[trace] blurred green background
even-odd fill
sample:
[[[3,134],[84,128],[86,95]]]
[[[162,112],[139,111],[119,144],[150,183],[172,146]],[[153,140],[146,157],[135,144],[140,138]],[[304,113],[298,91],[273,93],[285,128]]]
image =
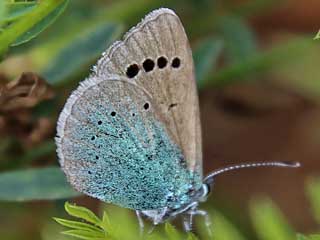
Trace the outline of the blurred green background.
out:
[[[8,240],[32,240],[74,239],[60,234],[62,229],[51,217],[67,218],[63,207],[66,200],[85,206],[101,216],[102,202],[84,196],[80,196],[67,185],[58,165],[54,142],[56,120],[65,100],[74,88],[90,73],[90,69],[105,49],[151,10],[161,7],[170,7],[179,15],[188,35],[192,47],[199,90],[204,146],[204,173],[232,163],[271,161],[301,161],[301,169],[249,169],[218,177],[213,193],[203,208],[213,213],[215,239],[285,239],[320,239],[317,235],[306,237],[295,233],[311,234],[319,232],[320,214],[320,94],[320,40],[314,39],[320,28],[320,0],[191,0],[187,1],[151,0],[69,0],[48,0],[36,1],[0,0],[0,218],[0,238]],[[137,223],[131,212],[109,205],[106,207],[111,222],[119,223],[119,229],[129,235],[118,239],[136,239]],[[163,239],[176,239],[169,224]],[[210,239],[204,234],[201,226],[196,229],[202,239]]]

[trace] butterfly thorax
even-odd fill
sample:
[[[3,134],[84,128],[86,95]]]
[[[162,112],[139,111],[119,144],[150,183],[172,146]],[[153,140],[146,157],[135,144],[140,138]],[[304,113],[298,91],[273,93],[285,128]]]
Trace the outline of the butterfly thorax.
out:
[[[199,202],[205,201],[206,198],[208,193],[208,187],[206,184],[202,184],[200,188],[198,189],[193,188],[187,193],[183,195],[185,196],[179,196],[183,199],[188,199],[189,201],[183,203],[181,202],[169,202],[167,207],[161,209],[153,210],[145,210],[141,211],[142,214],[147,217],[151,219],[154,225],[165,222],[165,221],[170,220],[183,213],[186,213],[190,211],[194,211],[198,208]]]

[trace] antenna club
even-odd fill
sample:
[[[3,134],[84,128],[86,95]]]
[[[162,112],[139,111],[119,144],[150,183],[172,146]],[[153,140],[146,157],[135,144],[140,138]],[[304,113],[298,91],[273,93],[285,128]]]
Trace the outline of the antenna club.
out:
[[[301,163],[299,162],[284,162],[288,167],[292,167],[296,168],[301,167]]]

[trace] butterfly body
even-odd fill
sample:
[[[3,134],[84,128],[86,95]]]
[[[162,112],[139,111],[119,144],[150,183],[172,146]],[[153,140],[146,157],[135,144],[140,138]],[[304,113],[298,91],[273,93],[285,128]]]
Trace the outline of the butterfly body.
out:
[[[202,184],[200,189],[196,189],[192,188],[186,193],[180,196],[179,201],[173,201],[174,204],[168,204],[165,208],[154,210],[144,210],[139,212],[143,215],[151,219],[154,225],[165,222],[165,221],[173,219],[179,215],[193,216],[199,214],[199,212],[203,213],[204,212],[198,209],[199,203],[205,201],[207,197],[209,188],[206,184]],[[191,222],[190,225],[186,229],[193,227]],[[189,221],[184,223],[189,224]],[[181,198],[185,200],[181,201]]]

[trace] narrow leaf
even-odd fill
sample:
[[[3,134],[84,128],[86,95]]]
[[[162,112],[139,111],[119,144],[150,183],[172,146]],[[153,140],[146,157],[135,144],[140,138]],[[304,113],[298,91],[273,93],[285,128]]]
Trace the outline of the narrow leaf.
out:
[[[24,155],[20,158],[18,159],[24,164],[28,164],[32,161],[44,156],[46,156],[54,152],[56,148],[56,146],[53,140],[46,140],[48,141],[44,141],[36,147],[31,149],[24,153]]]
[[[93,29],[75,39],[68,45],[63,48],[56,57],[51,63],[47,69],[45,69],[42,75],[46,77],[50,83],[55,84],[63,83],[71,77],[78,73],[80,69],[87,69],[92,62],[96,60],[96,59],[119,35],[122,30],[121,26],[114,24],[109,23],[109,24],[104,23],[97,26]]]
[[[112,227],[111,228],[111,223],[108,215],[106,211],[103,212],[103,217],[102,221],[101,226],[105,231],[109,231]]]
[[[187,238],[187,240],[198,240],[198,238],[192,233],[188,233]]]
[[[308,239],[309,240],[320,240],[320,234],[313,234],[309,236]]]
[[[103,225],[102,224],[101,220],[90,210],[84,207],[73,205],[67,202],[65,204],[65,209],[69,215],[86,220],[86,221],[96,225],[99,226]]]
[[[315,37],[313,38],[316,40],[320,39],[320,29],[319,31]]]
[[[295,239],[300,240],[307,240],[309,239],[305,236],[301,234],[297,234],[297,238]]]
[[[33,1],[35,2],[18,2],[8,3],[6,4],[7,8],[7,12],[6,16],[1,20],[7,22],[11,21],[16,20],[21,17],[30,12],[36,7],[37,3],[37,2]]]
[[[101,229],[90,224],[80,222],[76,221],[69,220],[58,218],[54,218],[55,221],[61,225],[67,227],[71,228],[76,229],[87,231],[103,233],[105,232]]]
[[[257,53],[257,43],[255,37],[253,33],[247,24],[240,18],[228,16],[226,17],[222,17],[219,19],[218,28],[220,31],[224,40],[225,47],[227,55],[229,61],[234,63],[243,61],[243,59]]]
[[[281,213],[271,201],[267,199],[261,199],[254,202],[251,207],[251,214],[253,223],[255,227],[257,233],[261,240],[272,240],[276,239],[287,240],[291,240],[296,238],[294,231],[291,228],[284,217]]]
[[[215,211],[212,218],[213,218],[214,222],[213,222],[211,231],[213,234],[213,239],[217,240],[232,239],[243,240],[245,239],[235,226],[225,217],[220,213],[216,211]]]
[[[23,17],[25,18],[21,18],[11,24],[4,30],[0,34],[0,56],[8,49],[11,44],[15,42],[17,38],[21,36],[27,32],[39,22],[47,16],[66,0],[45,0],[47,1],[42,1],[30,12]],[[25,20],[28,19],[28,21]]]
[[[165,229],[168,239],[173,240],[177,240],[181,239],[180,233],[169,223],[165,223]]]
[[[70,186],[66,180],[64,175],[60,168],[56,167],[49,167],[45,168],[33,169],[26,170],[22,170],[0,173],[0,200],[11,201],[20,201],[43,200],[62,199],[67,198],[74,197],[79,195],[79,193],[74,191]]]
[[[67,230],[69,231],[65,231],[61,233],[70,236],[72,236],[80,239],[89,240],[105,240],[105,235],[102,233],[90,232],[83,230]]]
[[[205,80],[201,86],[219,86],[232,83],[236,81],[241,81],[250,79],[250,77],[258,73],[261,74],[271,70],[276,67],[286,65],[297,60],[302,56],[304,56],[306,51],[311,45],[312,41],[302,38],[297,38],[288,42],[276,45],[270,49],[260,53],[255,54],[247,58],[242,61],[235,63],[229,65],[216,72],[212,77]]]
[[[318,223],[320,223],[320,178],[312,178],[308,180],[307,187],[307,193],[309,197],[311,204],[313,210],[314,216]]]
[[[196,78],[199,85],[206,78],[208,77],[209,73],[213,72],[216,66],[218,58],[221,52],[223,45],[221,40],[217,39],[210,38],[200,43],[200,45],[195,49],[194,54],[194,55]]]
[[[14,43],[11,44],[11,46],[16,46],[24,43],[29,41],[34,38],[40,33],[52,24],[64,11],[69,2],[69,0],[65,0],[59,5],[51,12],[49,14],[36,24],[30,29],[22,35],[17,38]]]
[[[6,13],[7,11],[5,3],[6,2],[2,0],[1,2],[0,0],[0,24],[5,18],[7,13]],[[0,26],[1,28],[1,23]]]

